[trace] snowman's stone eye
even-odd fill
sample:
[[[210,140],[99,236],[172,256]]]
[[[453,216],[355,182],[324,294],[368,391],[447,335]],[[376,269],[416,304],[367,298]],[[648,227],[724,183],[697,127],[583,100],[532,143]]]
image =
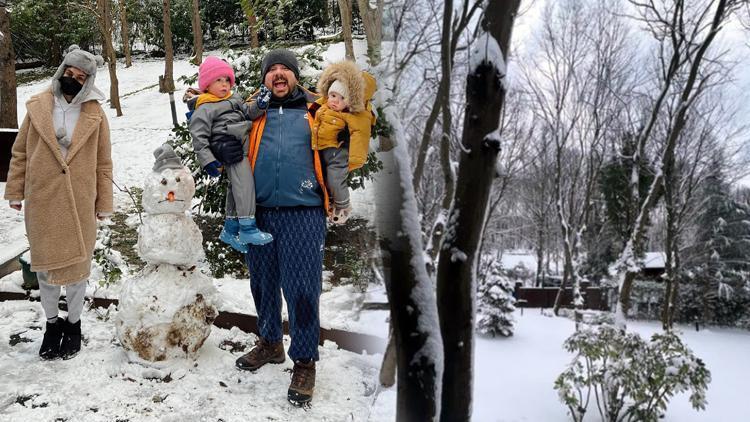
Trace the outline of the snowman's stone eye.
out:
[[[162,186],[163,185],[166,185],[167,184],[167,180],[163,178],[161,181]]]
[[[180,177],[176,177],[175,180],[178,184],[180,181]]]

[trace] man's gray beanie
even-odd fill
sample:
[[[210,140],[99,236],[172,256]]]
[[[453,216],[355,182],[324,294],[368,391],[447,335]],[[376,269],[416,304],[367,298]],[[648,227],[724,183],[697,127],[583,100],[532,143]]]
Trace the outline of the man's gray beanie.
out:
[[[85,72],[88,76],[79,94],[73,99],[72,103],[77,103],[84,99],[88,98],[92,90],[96,91],[95,99],[99,99],[99,97],[103,97],[99,91],[95,89],[94,85],[97,67],[103,65],[104,61],[102,57],[98,55],[94,55],[82,49],[77,45],[73,44],[67,50],[62,62],[53,76],[52,81],[52,91],[62,96],[61,89],[59,80],[63,75],[67,67],[75,67]]]
[[[299,80],[300,74],[298,61],[295,55],[292,51],[285,49],[276,49],[268,52],[263,59],[261,65],[262,74],[260,79],[264,82],[267,71],[275,64],[282,64],[291,70],[292,70],[297,80]]]
[[[180,159],[170,145],[165,143],[156,149],[153,153],[155,160],[153,171],[159,173],[166,169],[181,169],[183,166]]]

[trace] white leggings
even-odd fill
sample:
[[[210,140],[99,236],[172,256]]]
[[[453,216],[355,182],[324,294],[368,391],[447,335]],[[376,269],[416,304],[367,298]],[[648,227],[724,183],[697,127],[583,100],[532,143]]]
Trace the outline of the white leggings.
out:
[[[58,304],[61,293],[61,286],[47,283],[48,277],[48,273],[40,270],[37,274],[40,292],[41,304],[47,319],[55,318],[58,314]],[[74,323],[78,321],[82,313],[87,283],[87,279],[78,282],[66,285],[66,298],[68,313],[68,321]]]

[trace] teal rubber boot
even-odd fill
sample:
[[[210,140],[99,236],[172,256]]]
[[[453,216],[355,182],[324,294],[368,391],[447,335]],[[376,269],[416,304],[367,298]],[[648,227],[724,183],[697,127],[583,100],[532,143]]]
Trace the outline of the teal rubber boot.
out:
[[[219,237],[221,241],[229,245],[234,249],[243,254],[248,252],[247,244],[240,241],[238,235],[239,235],[240,225],[237,219],[229,219],[229,218],[225,220],[225,223]]]
[[[264,245],[271,242],[273,238],[271,234],[262,231],[258,229],[255,218],[251,217],[238,219],[240,228],[238,238],[241,243],[256,245]]]

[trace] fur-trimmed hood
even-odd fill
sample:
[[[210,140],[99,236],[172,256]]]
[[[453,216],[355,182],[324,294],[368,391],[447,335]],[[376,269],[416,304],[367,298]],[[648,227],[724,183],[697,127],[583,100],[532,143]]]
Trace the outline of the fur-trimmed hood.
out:
[[[367,101],[371,99],[377,87],[374,77],[368,73],[360,70],[356,63],[349,61],[341,61],[330,65],[323,71],[318,82],[317,89],[318,94],[327,98],[328,89],[336,79],[345,84],[349,92],[349,98],[347,98],[349,105],[350,112],[357,113],[365,110]]]

